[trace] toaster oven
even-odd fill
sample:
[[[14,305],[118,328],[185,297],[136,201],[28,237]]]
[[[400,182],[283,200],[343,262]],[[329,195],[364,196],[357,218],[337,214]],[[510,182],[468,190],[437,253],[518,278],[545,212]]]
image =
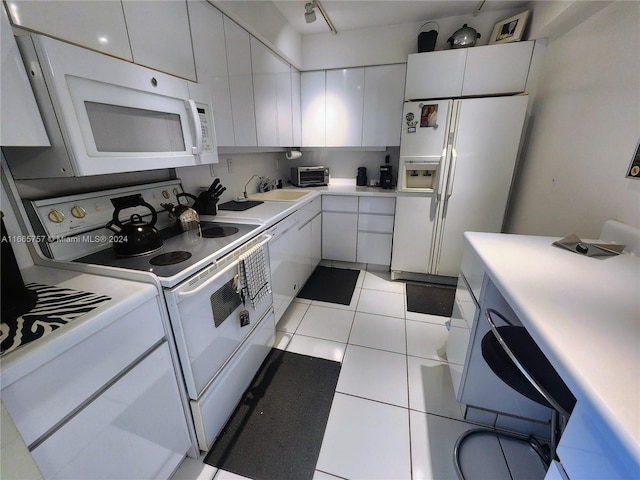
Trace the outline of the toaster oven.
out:
[[[309,166],[305,167],[291,167],[291,183],[296,186],[302,187],[319,186],[326,186],[329,182],[329,168],[322,166]]]

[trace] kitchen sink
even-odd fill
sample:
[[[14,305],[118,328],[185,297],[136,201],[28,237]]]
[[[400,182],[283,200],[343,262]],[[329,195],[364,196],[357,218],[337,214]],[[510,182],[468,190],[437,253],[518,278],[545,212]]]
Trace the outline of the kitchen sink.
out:
[[[304,190],[281,189],[271,190],[272,191],[258,193],[250,195],[249,197],[251,200],[274,201],[297,201],[308,195],[312,194],[312,191]]]

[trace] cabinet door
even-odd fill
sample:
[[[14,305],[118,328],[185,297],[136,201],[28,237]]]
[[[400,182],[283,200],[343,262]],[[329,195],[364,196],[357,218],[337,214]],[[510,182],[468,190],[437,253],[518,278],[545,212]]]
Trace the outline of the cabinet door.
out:
[[[226,16],[224,18],[225,40],[226,45],[231,98],[231,102],[235,142],[235,146],[252,147],[257,146],[256,120],[254,101],[250,43],[250,34]]]
[[[400,197],[396,198],[396,207],[394,227],[392,261],[391,270],[421,273],[429,273],[429,269],[434,223],[436,211],[436,203],[431,196],[419,197]]]
[[[225,42],[223,16],[219,11],[204,1],[190,1],[188,4],[190,21],[193,38],[198,40],[193,42],[194,53],[198,83],[207,85],[210,89],[217,141],[219,146],[235,146],[232,116],[230,88]]]
[[[399,146],[402,121],[402,114],[406,68],[405,64],[365,67],[365,74],[364,104],[362,146]]]
[[[5,10],[1,8],[1,26],[0,30],[1,38],[1,57],[0,82],[2,102],[0,104],[0,146],[51,146],[32,90]]]
[[[277,71],[276,74],[276,88],[277,124],[278,129],[277,146],[288,147],[293,145],[293,115],[292,92],[292,84],[291,67],[288,63],[273,54],[276,58]]]
[[[133,62],[125,20],[121,3],[113,1],[89,2],[69,1],[38,1],[10,0],[7,3],[9,14],[14,25],[38,32],[123,59]]]
[[[427,52],[408,55],[405,95],[405,100],[411,100],[458,97],[461,95],[467,55],[467,51],[472,49],[458,49],[434,52]]]
[[[322,237],[322,255],[323,259],[353,262],[356,262],[357,222],[357,213],[323,212]]]
[[[302,288],[302,287],[310,276],[312,272],[311,260],[312,254],[312,224],[310,220],[298,230],[296,241],[296,252],[298,272],[298,289]]]
[[[269,49],[255,38],[251,36],[251,55],[256,123],[257,139],[258,146],[278,146],[278,104],[277,100],[278,84],[278,59]]]
[[[364,68],[353,68],[351,69],[330,70],[326,72],[326,147],[362,146],[362,138],[364,93]]]
[[[165,343],[64,424],[31,453],[45,478],[168,478],[183,459],[191,444],[187,428],[185,413],[182,406],[168,347]]]
[[[501,45],[494,45],[475,47],[468,50],[462,94],[466,96],[471,95],[485,95],[507,93],[519,93],[525,90],[534,43],[534,41],[509,43]]]
[[[302,146],[302,128],[301,105],[301,73],[292,67],[291,67],[291,92],[292,114],[292,141],[291,146]]]
[[[319,214],[315,216],[311,223],[312,230],[311,231],[311,270],[313,271],[320,262],[322,258],[322,214]]]
[[[171,1],[151,2],[143,0],[122,0],[122,6],[125,14],[133,58],[133,62],[155,69],[194,81],[196,78],[194,61],[186,2],[182,1]]]
[[[325,90],[326,83],[325,78],[325,71],[314,71],[301,73],[301,107],[302,129],[302,146],[311,147],[324,147],[326,140],[326,129],[325,125],[326,113]]]
[[[391,265],[392,234],[367,232],[358,232],[357,243],[357,254],[356,261],[360,263],[369,263],[379,265]]]

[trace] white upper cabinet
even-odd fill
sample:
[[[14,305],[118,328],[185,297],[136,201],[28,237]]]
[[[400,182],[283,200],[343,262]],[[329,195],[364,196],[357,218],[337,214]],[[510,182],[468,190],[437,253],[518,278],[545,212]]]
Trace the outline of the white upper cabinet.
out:
[[[301,106],[301,73],[291,66],[291,88],[292,110],[292,146],[302,146],[302,129]]]
[[[207,85],[210,90],[218,145],[227,147],[235,145],[231,104],[231,100],[224,29],[223,16],[219,11],[205,1],[188,1],[189,16],[193,38],[198,40],[193,42],[194,55],[196,64],[196,71],[198,83]]]
[[[405,99],[410,100],[518,93],[523,92],[525,88],[534,45],[534,41],[520,42],[414,54],[408,56]]]
[[[186,1],[159,1],[151,2],[144,0],[122,0],[122,6],[124,11],[131,47],[134,62],[152,68],[194,81],[196,78]]]
[[[235,146],[242,147],[257,147],[256,119],[252,73],[252,65],[250,39],[250,34],[226,16],[224,18],[225,40],[226,45],[231,98],[231,104],[235,142]]]
[[[302,145],[308,147],[324,147],[326,140],[326,133],[325,120],[326,116],[325,99],[326,76],[324,71],[313,71],[301,73],[301,106],[302,128]]]
[[[37,105],[8,19],[4,8],[0,6],[1,23],[0,27],[1,41],[0,45],[1,51],[0,88],[0,95],[2,100],[0,104],[0,146],[49,146],[50,143]]]
[[[461,95],[466,58],[468,49],[457,49],[451,50],[412,54],[408,55],[406,83],[404,98],[408,100],[457,97]]]
[[[400,146],[400,138],[406,68],[405,64],[365,67],[364,111],[363,120],[362,146]]]
[[[468,49],[462,92],[463,96],[496,94],[503,93],[519,93],[525,90],[534,43],[533,41],[521,42],[476,47]]]
[[[291,75],[290,66],[254,37],[251,37],[251,52],[253,79],[257,137],[258,146],[291,146],[293,141]]]
[[[186,1],[157,1],[153,2],[140,0],[106,1],[70,1],[10,0],[7,4],[9,13],[14,24],[34,31],[184,78],[195,81],[195,70],[187,10]]]
[[[124,59],[129,61],[133,60],[129,43],[127,29],[121,3],[114,1],[99,1],[91,2],[73,1],[11,0],[7,2],[8,12],[14,25],[22,27]]]
[[[362,145],[362,136],[364,93],[364,68],[355,68],[351,69],[327,70],[326,75],[326,147],[357,146]]]

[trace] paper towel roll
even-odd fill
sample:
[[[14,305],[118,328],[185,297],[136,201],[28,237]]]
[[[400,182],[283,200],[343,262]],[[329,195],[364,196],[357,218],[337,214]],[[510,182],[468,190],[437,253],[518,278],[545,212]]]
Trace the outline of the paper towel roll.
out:
[[[291,160],[293,160],[301,158],[302,154],[300,151],[287,151],[286,154],[286,159]]]

